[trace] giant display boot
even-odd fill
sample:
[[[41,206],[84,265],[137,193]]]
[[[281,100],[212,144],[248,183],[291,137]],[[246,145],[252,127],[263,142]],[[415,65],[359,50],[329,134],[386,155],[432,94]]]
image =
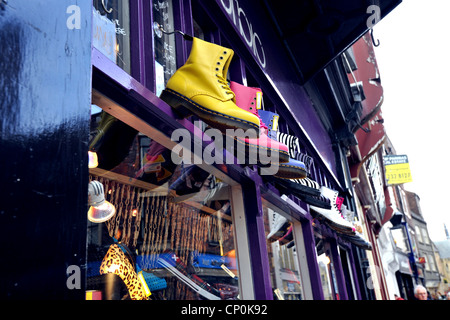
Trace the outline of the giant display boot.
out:
[[[166,87],[159,97],[172,107],[180,116],[185,117],[194,114],[212,127],[221,130],[224,134],[226,129],[243,129],[243,130],[254,129],[259,135],[259,118],[253,114],[238,107],[235,102],[235,96],[229,87],[226,78],[230,63],[234,54],[233,50],[211,43],[202,40],[194,37],[191,51],[186,63],[177,70],[168,81]]]
[[[288,162],[284,162],[284,163],[280,161],[278,171],[274,176],[279,178],[286,179],[301,179],[307,177],[307,172],[305,164],[301,161],[294,159],[290,158],[288,152]],[[267,136],[271,139],[278,141],[276,135],[277,127],[276,122],[279,116],[275,113],[268,111],[263,110],[259,110],[259,115],[262,120],[268,127],[267,132]]]
[[[259,116],[258,111],[260,108],[262,97],[262,89],[245,86],[231,80],[230,87],[235,94],[236,105],[242,109],[247,111],[255,115],[259,118],[260,126],[260,133],[259,137],[238,137],[235,141],[239,144],[243,144],[248,152],[248,158],[256,161],[252,163],[256,163],[262,152],[266,156],[272,159],[274,158],[274,153],[277,153],[278,162],[284,163],[289,161],[289,154],[288,147],[284,144],[279,142],[275,139],[270,138],[267,134],[268,128]]]

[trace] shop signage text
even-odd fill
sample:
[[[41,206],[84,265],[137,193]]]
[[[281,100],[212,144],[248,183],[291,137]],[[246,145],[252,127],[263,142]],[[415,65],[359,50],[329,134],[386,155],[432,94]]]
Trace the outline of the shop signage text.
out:
[[[194,128],[193,133],[186,129],[182,128],[174,130],[171,136],[171,140],[178,143],[172,149],[171,160],[176,164],[245,164],[262,164],[260,175],[273,175],[277,173],[279,169],[279,156],[278,152],[270,152],[264,145],[260,148],[252,147],[256,150],[246,160],[246,144],[243,142],[245,138],[257,140],[258,134],[256,130],[250,129],[245,131],[241,129],[226,129],[226,134],[224,135],[217,129],[212,129],[202,130],[202,122],[198,121],[194,121]],[[207,147],[202,147],[205,142]]]
[[[410,168],[407,155],[387,155],[383,157],[385,169],[386,178],[388,185],[401,184],[413,181],[411,175]]]
[[[247,45],[253,53],[253,54],[258,60],[263,70],[266,66],[266,60],[264,50],[259,35],[253,31],[253,27],[248,19],[246,14],[239,4],[239,0],[221,0],[220,3],[232,20],[233,23],[238,30],[241,36],[245,41]]]

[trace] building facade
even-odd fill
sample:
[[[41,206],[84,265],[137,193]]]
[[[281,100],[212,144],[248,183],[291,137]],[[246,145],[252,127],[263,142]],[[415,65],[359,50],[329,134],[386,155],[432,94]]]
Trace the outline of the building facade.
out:
[[[1,4],[0,36],[8,49],[1,59],[2,107],[1,146],[2,182],[1,223],[7,242],[7,254],[14,262],[2,265],[1,294],[7,298],[121,299],[214,300],[226,299],[341,300],[385,299],[389,296],[376,238],[387,216],[383,201],[385,193],[378,152],[384,137],[381,116],[382,93],[368,21],[372,12],[361,2],[339,2],[340,14],[329,3],[305,2],[298,8],[296,2],[264,3],[263,10],[252,10],[259,2],[234,0],[96,1],[79,4],[56,0],[45,3],[56,10],[43,10],[42,1],[18,2],[14,11],[9,4]],[[238,148],[243,140],[218,134],[224,123],[251,123],[242,117],[219,114],[230,109],[210,110],[220,103],[237,104],[242,92],[256,91],[243,117],[264,119],[263,132],[288,146],[286,156],[295,164],[272,171],[262,157],[251,163],[250,150]],[[188,100],[183,86],[170,86],[175,76],[195,85]],[[400,1],[379,1],[380,19],[396,7]],[[194,102],[195,95],[221,96],[213,106],[205,109],[206,97]],[[219,126],[217,117],[225,119]]]

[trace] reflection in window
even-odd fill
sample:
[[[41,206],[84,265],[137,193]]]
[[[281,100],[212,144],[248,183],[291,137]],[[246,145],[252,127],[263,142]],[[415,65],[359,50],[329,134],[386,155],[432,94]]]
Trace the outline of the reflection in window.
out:
[[[170,150],[93,105],[91,120],[90,151],[97,155],[98,166],[90,168],[90,180],[100,182],[104,187],[105,200],[116,208],[115,215],[103,222],[93,222],[91,218],[88,225],[88,245],[87,288],[91,296],[100,296],[102,300],[118,299],[237,299],[239,295],[231,206],[228,186],[214,176],[194,165],[174,164]],[[98,204],[93,201],[89,206],[93,207]]]
[[[130,52],[130,13],[128,0],[103,0],[104,8],[101,0],[93,0],[93,5],[94,9],[93,16],[93,44],[97,49],[108,57],[129,74],[131,73]]]
[[[175,37],[174,33],[170,35],[158,32],[154,32],[155,58],[156,88],[156,95],[160,95],[170,77],[176,72],[176,58]],[[164,30],[171,32],[174,30],[174,22],[172,0],[164,0],[162,1],[153,1],[153,21],[163,27]]]
[[[319,268],[320,276],[324,298],[324,300],[334,300],[334,296],[333,292],[336,292],[337,287],[335,278],[334,273],[333,265],[329,256],[326,254],[323,240],[319,238],[316,238],[316,248],[317,260]]]
[[[410,251],[407,238],[406,232],[403,227],[399,227],[397,228],[391,228],[391,233],[393,237],[395,245],[396,245],[397,249],[405,253],[409,253]]]
[[[428,233],[426,228],[421,228],[422,230],[423,239],[424,243],[429,244],[430,244],[430,241]]]
[[[286,218],[264,205],[265,228],[270,265],[271,279],[274,299],[283,300],[299,300],[303,299],[302,286],[300,279],[300,272],[296,250],[295,243],[293,239],[292,224]]]

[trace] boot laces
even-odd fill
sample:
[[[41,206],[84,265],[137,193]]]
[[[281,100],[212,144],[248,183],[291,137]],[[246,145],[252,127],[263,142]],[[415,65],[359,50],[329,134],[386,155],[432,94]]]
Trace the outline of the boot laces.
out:
[[[233,99],[235,98],[235,94],[230,88],[228,82],[224,77],[222,74],[217,73],[216,76],[218,78],[218,82],[221,84],[223,89],[226,94],[229,94],[233,95]]]

